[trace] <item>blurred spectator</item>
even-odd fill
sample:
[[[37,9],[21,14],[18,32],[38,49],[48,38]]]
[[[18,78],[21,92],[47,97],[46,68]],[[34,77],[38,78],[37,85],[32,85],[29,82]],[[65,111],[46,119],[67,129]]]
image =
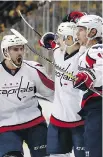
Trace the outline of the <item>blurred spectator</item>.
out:
[[[65,0],[60,1],[42,0],[37,1],[31,0],[27,0],[25,1],[0,1],[0,32],[6,31],[5,30],[5,28],[9,28],[20,20],[21,18],[18,12],[19,9],[23,14],[24,14],[29,17],[35,9],[42,10],[42,9],[44,5],[46,6],[47,1],[51,2],[51,4],[49,6],[49,12],[51,21],[52,22],[53,20],[51,19],[54,11],[55,12],[55,15],[57,15],[53,18],[57,18],[57,21],[59,22],[64,15],[67,11],[69,12],[73,10],[77,10],[84,11],[89,13],[93,13],[101,16],[102,12],[102,9],[100,9],[100,6],[102,6],[102,1],[100,1],[100,3],[92,1],[69,1],[63,1]],[[41,26],[37,23],[41,20],[38,20],[38,18],[42,20],[42,16],[40,15],[39,15],[35,18],[37,18],[37,21],[35,25],[37,25],[39,26],[38,30]],[[55,11],[53,9],[53,7],[52,6],[54,2],[56,8]],[[50,23],[50,30],[52,30],[51,27],[52,27],[52,23]],[[58,24],[59,23],[55,23],[55,29],[56,28]],[[45,6],[46,10],[45,11],[46,14],[47,9]],[[44,15],[47,16],[47,14]],[[69,11],[68,9],[69,7]]]
[[[21,19],[19,14],[18,11],[19,9],[23,14],[30,15],[32,11],[32,10],[37,9],[38,6],[37,5],[38,1],[31,1],[33,0],[29,1],[28,0],[26,1],[10,1],[0,2],[0,7],[2,11],[0,11],[0,21],[1,19],[0,26],[0,32],[3,32],[4,31],[6,27],[11,27],[11,25],[15,24],[17,22]]]
[[[4,23],[1,23],[0,26],[0,32],[4,32],[5,31],[5,27]]]
[[[23,1],[19,1],[17,7],[16,6],[16,10],[17,14],[19,9],[22,13],[26,13],[26,11],[25,0],[23,3]],[[18,15],[19,17],[19,14]]]
[[[15,22],[17,22],[19,17],[18,14],[18,13],[15,7],[11,10],[10,9],[9,16],[9,21],[11,25],[15,24]]]

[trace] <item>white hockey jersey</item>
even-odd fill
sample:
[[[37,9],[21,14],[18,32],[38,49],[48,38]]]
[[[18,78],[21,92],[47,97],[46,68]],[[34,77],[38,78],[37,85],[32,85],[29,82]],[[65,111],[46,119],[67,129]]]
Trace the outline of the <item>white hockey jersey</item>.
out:
[[[95,44],[97,45],[93,45],[90,49],[89,47],[86,51],[83,51],[78,54],[80,54],[78,70],[81,72],[81,71],[84,72],[88,73],[89,76],[94,80],[93,84],[94,88],[100,92],[102,92],[103,80],[103,44]],[[100,96],[96,93],[90,90],[89,90],[84,94],[83,98],[82,103],[81,105],[83,109],[84,108],[83,110],[87,110],[91,108],[97,108],[95,107],[99,108],[101,105],[99,107],[99,104],[102,104],[102,97]]]
[[[46,98],[52,101],[53,100],[54,90],[54,84],[52,80],[48,79],[47,75],[45,72],[44,68],[39,64],[35,62],[31,61],[24,61],[22,64],[21,68],[16,71],[16,73],[15,74],[13,70],[9,70],[6,66],[4,60],[0,65],[0,132],[5,132],[5,131],[22,129],[26,128],[31,127],[40,123],[45,120],[42,114],[42,111],[38,102],[37,98],[35,96],[36,91]]]
[[[83,125],[83,122],[81,118],[78,114],[81,108],[80,109],[80,105],[82,98],[82,93],[80,90],[76,89],[73,88],[72,76],[75,76],[76,72],[77,74],[78,66],[78,58],[79,60],[78,50],[73,53],[70,55],[64,52],[61,52],[60,48],[57,48],[54,52],[54,56],[55,62],[56,64],[62,67],[64,67],[64,70],[70,74],[70,77],[60,71],[56,69],[55,70],[55,94],[54,101],[52,109],[52,114],[50,120],[51,123],[57,126],[62,127],[75,127],[81,125]]]

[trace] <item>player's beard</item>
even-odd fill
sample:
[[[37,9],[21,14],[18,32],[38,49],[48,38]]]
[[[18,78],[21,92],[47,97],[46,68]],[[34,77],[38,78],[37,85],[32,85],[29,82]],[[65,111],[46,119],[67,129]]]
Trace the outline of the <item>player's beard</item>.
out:
[[[23,57],[21,55],[19,56],[15,59],[15,61],[12,60],[15,65],[19,67],[21,66],[23,59]]]

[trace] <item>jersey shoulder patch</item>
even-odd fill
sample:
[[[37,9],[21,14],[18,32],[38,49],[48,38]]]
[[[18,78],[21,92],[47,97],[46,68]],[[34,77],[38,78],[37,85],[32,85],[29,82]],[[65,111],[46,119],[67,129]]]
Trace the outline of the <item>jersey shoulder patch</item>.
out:
[[[34,61],[30,61],[24,60],[23,62],[35,67],[39,66],[37,67],[41,66],[39,67],[43,66],[39,63]]]
[[[103,49],[103,44],[97,44],[95,45],[94,45],[90,48],[95,49]]]
[[[89,67],[93,68],[93,66],[97,61],[99,58],[103,58],[103,44],[95,44],[97,45],[93,45],[90,49],[87,50],[86,59],[87,64],[88,62]]]
[[[103,55],[103,44],[95,44],[97,45],[93,45],[88,51],[87,54],[92,58],[96,60],[98,57],[102,57]]]

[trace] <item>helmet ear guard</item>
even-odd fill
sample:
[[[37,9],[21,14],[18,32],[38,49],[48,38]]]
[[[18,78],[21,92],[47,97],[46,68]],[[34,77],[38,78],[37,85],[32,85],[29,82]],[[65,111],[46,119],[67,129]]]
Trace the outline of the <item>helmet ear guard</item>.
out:
[[[98,31],[94,28],[93,27],[90,31],[90,33],[88,35],[89,38],[94,38],[96,36],[97,32]]]
[[[7,52],[3,52],[4,56],[7,57]]]
[[[4,58],[5,59],[11,60],[10,59],[10,57],[8,53],[8,48],[3,48],[2,50],[2,54]]]

